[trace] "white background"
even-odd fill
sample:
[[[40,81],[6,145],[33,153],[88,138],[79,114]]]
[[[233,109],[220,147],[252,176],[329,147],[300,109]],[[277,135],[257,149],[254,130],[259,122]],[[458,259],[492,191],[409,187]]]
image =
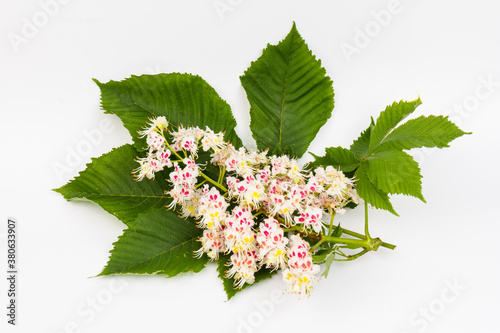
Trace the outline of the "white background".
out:
[[[314,331],[408,333],[421,332],[456,333],[467,332],[500,333],[500,272],[498,200],[498,160],[500,93],[500,5],[495,1],[342,1],[193,0],[189,1],[26,1],[0,0],[0,103],[1,191],[0,330],[10,332],[296,332]],[[238,78],[268,43],[277,44],[289,32],[293,21],[334,82],[335,106],[331,120],[321,129],[310,150],[320,155],[327,146],[348,146],[369,123],[369,119],[395,100],[421,98],[424,103],[414,114],[447,114],[463,129],[475,133],[454,141],[449,149],[413,152],[423,171],[423,190],[427,205],[412,197],[393,197],[399,218],[383,211],[371,211],[371,234],[398,245],[395,251],[380,249],[353,262],[335,263],[328,278],[320,281],[309,299],[284,296],[277,305],[271,295],[283,293],[285,286],[279,277],[264,282],[227,301],[213,264],[199,274],[186,274],[169,279],[160,276],[108,277],[93,278],[107,262],[108,253],[125,225],[93,203],[70,203],[51,190],[74,178],[92,158],[132,140],[115,115],[104,115],[99,106],[99,90],[91,78],[105,82],[135,75],[165,72],[186,72],[201,75],[231,105],[239,125],[236,129],[247,145],[253,145],[249,128],[249,106]],[[18,319],[16,327],[6,324],[7,300],[5,231],[8,216],[17,220],[19,236]],[[362,209],[345,214],[338,221],[361,232]],[[91,143],[85,134],[100,132],[101,139]],[[103,131],[100,125],[110,120],[113,130]]]

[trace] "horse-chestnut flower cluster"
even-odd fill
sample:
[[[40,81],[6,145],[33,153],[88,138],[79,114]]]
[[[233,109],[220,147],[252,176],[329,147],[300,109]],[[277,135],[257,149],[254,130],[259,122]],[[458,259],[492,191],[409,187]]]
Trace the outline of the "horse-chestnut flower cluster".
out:
[[[156,173],[164,171],[161,175],[167,177],[173,187],[165,193],[172,199],[168,209],[178,209],[184,218],[194,218],[200,228],[204,229],[200,248],[194,255],[199,256],[206,255],[212,260],[217,260],[221,253],[230,254],[229,266],[225,277],[234,278],[236,286],[240,288],[246,283],[251,284],[255,281],[255,272],[262,268],[281,271],[291,293],[309,294],[313,289],[313,284],[318,278],[319,266],[313,263],[311,249],[305,235],[318,235],[322,233],[332,214],[344,212],[349,202],[359,203],[353,180],[331,166],[316,168],[312,170],[303,170],[295,159],[285,156],[268,156],[267,151],[257,152],[235,147],[224,140],[223,133],[214,133],[210,128],[186,127],[170,128],[165,117],[156,117],[138,135],[146,138],[148,156],[137,160],[140,166],[134,171],[136,179],[154,178]],[[202,153],[206,156],[204,164],[197,160]],[[216,167],[208,172],[208,162]]]

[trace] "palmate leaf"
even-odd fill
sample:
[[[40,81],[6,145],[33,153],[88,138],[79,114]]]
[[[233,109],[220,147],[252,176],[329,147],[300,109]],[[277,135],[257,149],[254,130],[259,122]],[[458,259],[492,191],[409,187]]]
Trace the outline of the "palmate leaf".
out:
[[[202,245],[198,240],[202,234],[202,230],[198,228],[193,220],[180,218],[177,213],[161,208],[156,208],[138,216],[134,224],[134,229],[127,229],[114,245],[107,265],[99,275],[135,273],[148,274],[166,274],[168,278],[187,271],[199,272],[205,267],[208,260],[205,256],[196,259],[192,253]]]
[[[325,122],[330,118],[334,103],[333,99],[334,95],[331,79],[326,74],[325,69],[321,67],[321,63],[311,52],[298,32],[294,24],[288,36],[276,46],[269,45],[263,52],[262,56],[251,65],[240,79],[250,103],[251,129],[259,149],[269,148],[271,153],[278,155],[285,153],[300,157],[306,152],[307,148]]]
[[[376,122],[372,122],[370,126],[353,144],[351,148],[355,155],[362,160],[362,170],[358,169],[357,174],[359,178],[357,186],[360,196],[375,207],[385,209],[395,213],[391,206],[387,204],[386,198],[387,194],[401,194],[414,196],[425,202],[422,192],[421,176],[418,164],[413,158],[402,150],[423,147],[448,147],[449,142],[467,133],[461,130],[444,116],[422,116],[408,121],[400,126],[399,123],[415,110],[422,103],[419,98],[411,102],[404,101],[396,102],[389,106],[381,113]]]
[[[225,140],[229,141],[237,148],[241,147],[242,143],[235,131],[236,122],[232,114],[230,107],[216,92],[209,84],[200,77],[189,74],[171,73],[165,74],[134,76],[122,81],[110,81],[106,83],[101,83],[94,79],[101,90],[101,106],[106,112],[115,114],[119,117],[132,136],[136,147],[140,149],[144,147],[144,140],[137,139],[137,132],[145,126],[148,118],[159,116],[165,116],[170,123],[176,126],[180,125],[189,126],[198,126],[204,130],[206,125],[216,132],[225,132]]]
[[[136,218],[139,214],[156,207],[163,207],[167,204],[168,200],[164,192],[169,189],[169,185],[161,175],[157,175],[156,180],[145,179],[140,182],[135,181],[130,172],[139,166],[136,160],[137,152],[131,145],[127,144],[97,158],[93,158],[91,163],[76,178],[60,188],[54,190],[64,196],[66,200],[90,200],[100,205],[103,209],[112,214],[129,226],[133,225]]]
[[[272,272],[264,267],[255,273],[255,282],[252,284],[244,284],[241,289],[235,286],[235,279],[226,277],[226,271],[229,269],[228,264],[230,261],[230,255],[220,255],[219,257],[217,270],[219,277],[222,281],[224,289],[228,298],[228,300],[235,296],[239,292],[260,282],[266,279],[270,278],[278,272],[276,270]]]

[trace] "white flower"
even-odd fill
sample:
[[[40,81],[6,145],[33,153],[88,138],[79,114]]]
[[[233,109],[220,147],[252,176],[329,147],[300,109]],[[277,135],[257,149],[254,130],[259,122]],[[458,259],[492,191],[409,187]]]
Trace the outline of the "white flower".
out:
[[[158,130],[163,131],[168,127],[168,122],[164,116],[161,116],[154,119],[152,120],[153,124]]]
[[[195,256],[199,258],[204,254],[202,253],[207,253],[208,257],[212,260],[217,260],[220,252],[222,252],[224,245],[224,238],[221,232],[215,229],[207,229],[203,231],[203,236],[201,237],[202,247],[195,252]]]
[[[255,279],[254,275],[257,269],[255,251],[248,251],[244,252],[237,252],[232,255],[230,263],[232,267],[227,271],[226,276],[230,278],[234,277],[236,281],[235,287],[241,288],[245,283],[250,284],[254,283]]]
[[[199,128],[195,128],[191,127],[187,128],[180,126],[176,132],[172,132],[171,134],[173,138],[173,144],[172,149],[176,151],[186,150],[196,156],[198,148],[198,141],[201,137],[203,132]]]
[[[236,206],[233,210],[230,216],[227,217],[225,224],[224,234],[226,242],[226,251],[239,252],[255,251],[256,249],[255,232],[251,229],[254,223],[253,216],[250,210],[243,206]]]
[[[314,275],[318,274],[320,269],[318,265],[313,264],[312,256],[309,250],[309,245],[305,242],[297,235],[293,235],[290,239],[289,248],[287,252],[288,260],[288,268],[283,271],[283,278],[289,285],[288,290],[290,293],[309,294],[313,289],[313,284],[319,279]]]
[[[278,156],[273,156],[271,157],[272,173],[273,176],[282,175],[286,175],[288,170],[290,167],[290,160],[288,156],[284,155],[283,156],[277,157]]]
[[[161,149],[164,144],[165,144],[165,140],[162,135],[154,131],[153,133],[148,134],[147,139],[146,141],[151,150],[157,150]]]
[[[287,269],[283,270],[283,277],[284,281],[288,283],[287,292],[295,294],[303,294],[310,295],[314,288],[314,283],[320,279],[315,276],[319,270],[319,265],[314,265],[318,268],[313,272],[294,272],[293,270]]]
[[[163,170],[163,166],[162,162],[156,159],[156,154],[149,153],[146,158],[140,158],[136,161],[141,165],[134,170],[135,176],[137,181],[142,181],[145,176],[149,179],[154,179],[156,172]]]
[[[174,164],[174,170],[169,174],[170,180],[173,185],[173,189],[167,192],[173,199],[172,203],[167,207],[171,208],[175,207],[179,203],[183,203],[186,201],[190,200],[194,197],[195,187],[199,173],[199,169],[192,159],[186,159],[185,163],[187,164],[185,168],[180,167],[176,161]]]
[[[151,135],[154,132],[158,132],[158,130],[161,134],[168,126],[168,122],[164,116],[160,116],[152,119],[150,121],[146,126],[144,130],[140,131],[138,131],[139,137],[143,137]]]
[[[271,207],[270,212],[271,216],[278,215],[284,218],[287,223],[293,222],[292,215],[296,209],[293,204],[291,200],[287,199],[284,195],[278,194],[268,194],[269,199],[268,202],[269,207]]]
[[[172,163],[170,159],[171,151],[168,149],[164,149],[162,148],[156,152],[156,157],[160,164],[162,168],[166,166],[168,167],[172,167]]]
[[[212,149],[217,152],[223,148],[225,143],[223,139],[223,133],[221,132],[215,134],[212,130],[207,127],[204,133],[202,140],[202,147],[204,151],[209,151],[207,150]]]
[[[199,204],[198,208],[198,212],[201,217],[200,224],[201,227],[214,228],[220,228],[224,223],[224,221],[227,217],[226,212],[228,205],[224,198],[217,189],[213,187],[208,190],[208,186],[206,186],[204,192],[200,197],[198,202]]]
[[[291,159],[289,165],[289,169],[287,173],[287,175],[292,181],[296,183],[300,183],[302,182],[304,178],[304,174],[303,174],[301,169],[299,168],[297,160],[293,159]]]
[[[271,217],[269,217],[262,222],[259,227],[259,233],[257,234],[258,252],[258,259],[263,266],[265,264],[267,268],[271,268],[276,269],[285,267],[286,257],[286,246],[288,243],[288,239],[284,236],[284,232],[278,221]]]
[[[313,229],[316,234],[320,232],[323,226],[322,218],[323,212],[322,208],[312,206],[308,206],[301,214],[300,216],[294,218],[295,222],[299,224],[303,224],[306,229]]]

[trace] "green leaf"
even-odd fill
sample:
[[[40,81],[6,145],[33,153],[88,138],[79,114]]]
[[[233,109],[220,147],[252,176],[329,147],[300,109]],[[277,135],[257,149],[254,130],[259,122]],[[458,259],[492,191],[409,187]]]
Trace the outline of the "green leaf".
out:
[[[325,156],[321,157],[314,155],[316,154],[310,154],[314,156],[315,160],[310,166],[314,168],[320,166],[326,166],[330,165],[340,170],[345,173],[355,171],[359,167],[360,161],[353,152],[347,149],[340,147],[331,147],[325,149]]]
[[[408,121],[398,127],[399,123],[415,110],[421,103],[420,97],[414,101],[409,102],[405,101],[396,102],[386,108],[379,116],[376,122],[372,120],[371,124],[351,146],[351,151],[361,162],[361,168],[356,169],[356,176],[358,180],[356,188],[360,197],[376,208],[386,209],[397,215],[393,209],[387,194],[401,194],[414,196],[425,202],[422,192],[421,176],[418,164],[411,156],[402,151],[408,149],[420,147],[448,147],[448,143],[454,139],[468,133],[462,131],[445,116],[422,116]]]
[[[341,237],[343,233],[343,230],[340,225],[341,224],[337,225],[330,236],[333,237]]]
[[[270,278],[277,273],[277,270],[271,272],[270,269],[262,268],[255,273],[255,280],[253,284],[244,284],[241,289],[235,287],[235,278],[226,278],[226,271],[229,269],[228,264],[230,261],[230,255],[220,255],[219,257],[217,270],[219,278],[222,280],[224,289],[228,298],[228,300],[235,296],[239,292],[264,280]]]
[[[66,200],[89,200],[98,204],[105,210],[130,226],[138,215],[152,208],[165,206],[169,200],[163,193],[169,189],[169,185],[159,173],[155,180],[145,179],[140,182],[135,181],[131,173],[139,165],[136,161],[137,151],[131,145],[127,144],[97,158],[93,158],[91,163],[87,164],[87,168],[79,174],[76,178],[60,188],[54,190],[64,196]]]
[[[392,131],[383,141],[375,151],[380,151],[392,149],[403,150],[408,150],[413,148],[428,147],[436,147],[440,148],[449,147],[449,143],[453,140],[465,134],[470,134],[463,131],[450,121],[447,116],[436,116],[432,115],[427,117],[423,116],[409,120]]]
[[[331,250],[332,249],[324,249],[317,251],[312,257],[313,263],[318,264],[323,264],[328,254]]]
[[[414,101],[405,101],[395,102],[391,105],[387,106],[385,110],[381,112],[371,132],[369,144],[368,155],[376,150],[378,146],[382,144],[390,132],[404,119],[409,115],[422,103],[419,97]]]
[[[425,202],[421,190],[422,190],[420,169],[417,162],[413,160],[413,157],[402,151],[394,150],[376,152],[366,159],[366,166],[365,170],[368,177],[378,189],[391,194],[401,194],[414,196]]]
[[[254,62],[240,78],[250,103],[251,129],[259,149],[270,148],[270,153],[279,155],[284,153],[288,148],[288,154],[300,157],[306,152],[307,148],[325,122],[330,118],[334,103],[333,98],[334,94],[331,80],[326,74],[325,69],[321,67],[321,63],[311,52],[298,32],[294,24],[288,36],[276,46],[268,45],[259,59]]]
[[[133,76],[122,81],[111,81],[104,83],[94,80],[101,90],[101,106],[108,113],[116,114],[122,121],[131,134],[137,148],[144,148],[144,140],[137,139],[137,132],[145,126],[148,118],[159,116],[165,116],[170,123],[176,126],[180,125],[189,126],[198,126],[203,129],[207,126],[216,132],[225,130],[225,138],[237,148],[241,147],[242,143],[235,131],[236,122],[231,112],[230,107],[216,92],[209,84],[200,77],[189,74],[172,73],[166,74]]]
[[[376,208],[387,210],[394,214],[394,215],[399,216],[395,211],[390,201],[387,192],[382,190],[371,180],[367,174],[367,163],[361,163],[360,167],[357,169],[355,174],[357,181],[356,189],[359,196],[364,199],[367,203]]]
[[[322,264],[325,262],[326,258],[334,249],[332,248],[327,248],[325,249],[321,249],[315,252],[312,256],[313,263],[318,264]]]
[[[367,156],[368,155],[370,140],[371,133],[375,124],[372,116],[371,121],[371,122],[368,128],[364,131],[361,134],[353,143],[350,147],[350,149],[358,159],[360,159]]]
[[[326,256],[325,261],[325,269],[321,276],[325,276],[323,277],[327,278],[330,269],[333,262],[334,262],[335,256],[335,252],[333,251]]]
[[[202,246],[198,240],[202,234],[202,230],[198,228],[192,219],[182,219],[174,212],[161,208],[151,210],[138,216],[134,229],[127,229],[114,245],[110,258],[106,266],[99,275],[135,273],[146,274],[165,274],[169,277],[188,271],[198,272],[202,270],[208,261],[207,257],[195,258],[192,253]]]

